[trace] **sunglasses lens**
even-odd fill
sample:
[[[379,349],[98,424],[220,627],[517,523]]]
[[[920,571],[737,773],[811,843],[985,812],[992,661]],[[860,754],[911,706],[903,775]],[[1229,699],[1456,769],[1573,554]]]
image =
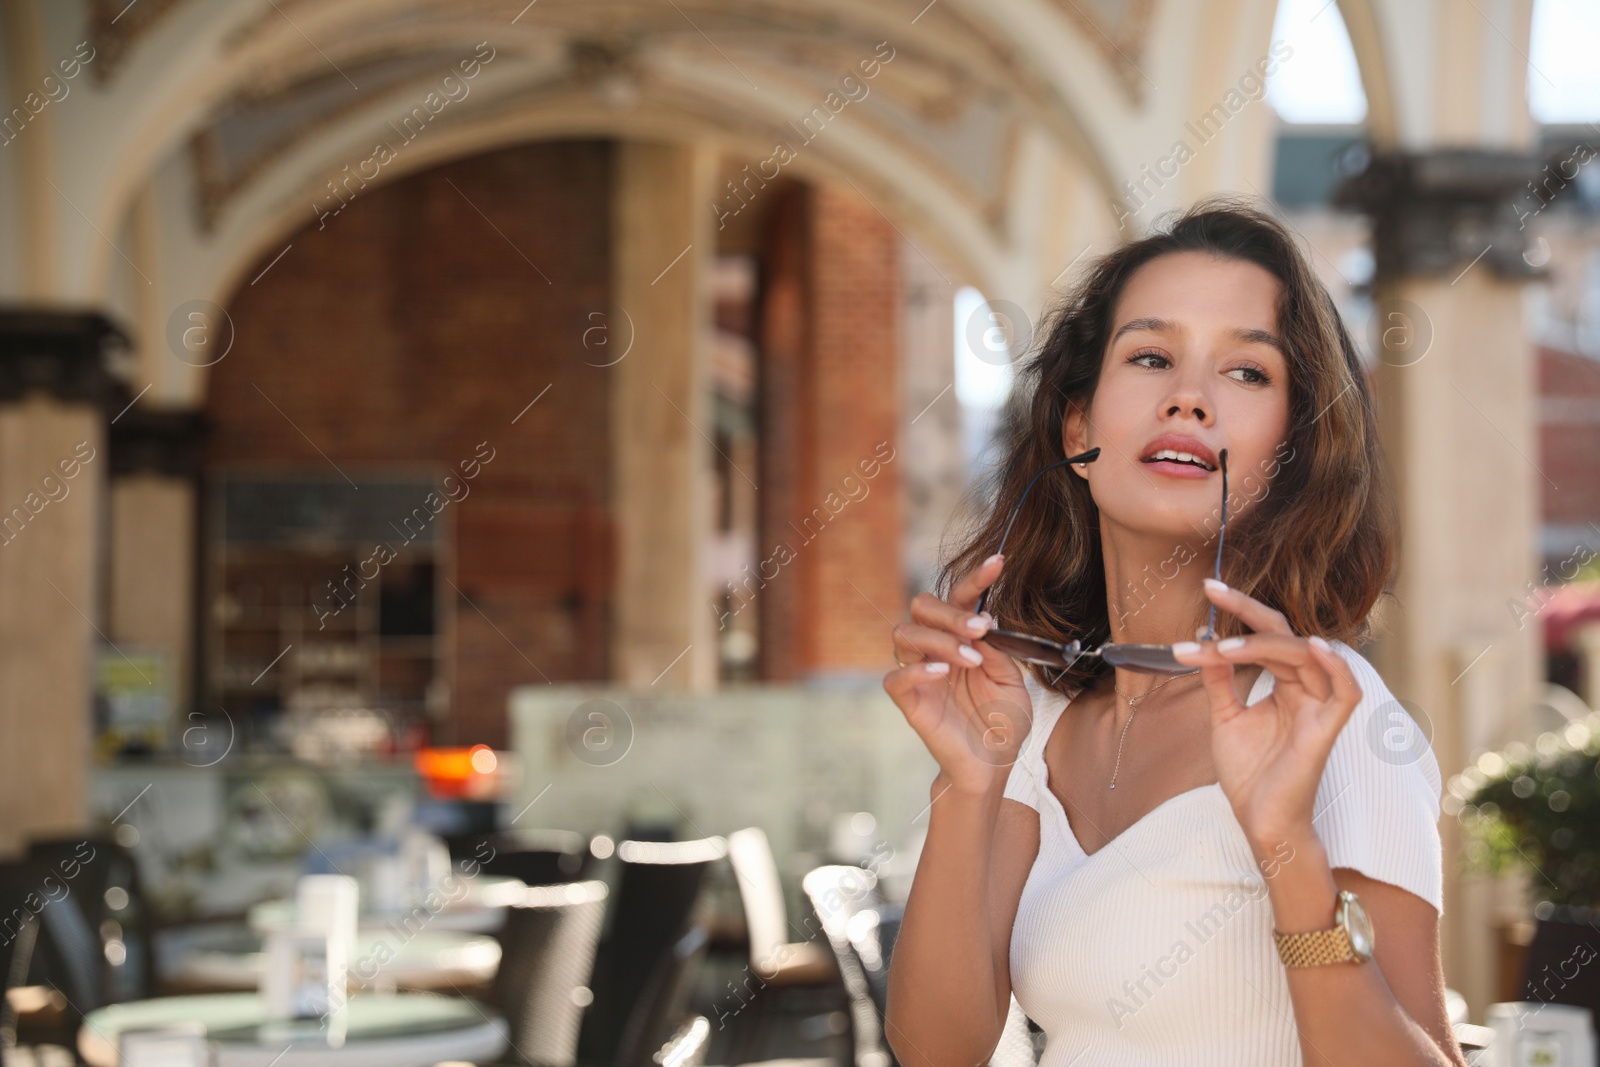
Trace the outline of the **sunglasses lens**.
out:
[[[996,649],[1023,661],[1056,667],[1069,666],[1078,658],[1078,654],[1066,652],[1058,645],[1025,634],[1002,630],[991,630],[981,638]]]
[[[1101,651],[1105,661],[1115,666],[1146,673],[1166,673],[1175,674],[1184,673],[1194,669],[1191,665],[1182,664],[1172,655],[1171,646],[1142,644],[1115,644],[1103,646]]]

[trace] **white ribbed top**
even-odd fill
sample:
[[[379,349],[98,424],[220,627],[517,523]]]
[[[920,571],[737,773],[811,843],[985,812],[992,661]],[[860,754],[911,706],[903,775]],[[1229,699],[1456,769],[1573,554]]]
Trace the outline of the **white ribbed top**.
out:
[[[1273,945],[1271,907],[1266,883],[1219,783],[1178,793],[1091,855],[1085,855],[1056,796],[1047,788],[1043,749],[1069,698],[1042,686],[1026,671],[1035,720],[1003,793],[1039,811],[1040,848],[1019,903],[1009,952],[1015,999],[1049,1037],[1041,1067],[1135,1067],[1182,1063],[1189,1067],[1282,1067],[1302,1064],[1285,971]],[[1332,747],[1316,797],[1314,824],[1332,867],[1347,867],[1406,889],[1442,909],[1442,855],[1438,824],[1441,782],[1432,747],[1368,661],[1350,645],[1332,642],[1350,665],[1365,695]],[[1263,669],[1246,701],[1252,705],[1271,691],[1275,678]]]

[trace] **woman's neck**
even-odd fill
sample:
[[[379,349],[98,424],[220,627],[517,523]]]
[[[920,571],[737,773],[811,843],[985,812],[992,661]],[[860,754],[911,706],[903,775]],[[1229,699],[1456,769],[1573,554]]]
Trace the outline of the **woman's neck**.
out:
[[[1195,639],[1195,617],[1209,602],[1204,592],[1203,580],[1211,574],[1212,557],[1192,544],[1154,537],[1103,531],[1102,542],[1110,639],[1114,643],[1168,644]]]

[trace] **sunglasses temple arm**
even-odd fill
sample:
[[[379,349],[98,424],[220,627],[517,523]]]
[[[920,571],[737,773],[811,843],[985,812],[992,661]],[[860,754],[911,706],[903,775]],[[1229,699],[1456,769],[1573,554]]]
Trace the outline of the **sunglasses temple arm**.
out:
[[[1071,464],[1092,462],[1097,459],[1101,449],[1097,447],[1060,461],[1055,462],[1042,468],[1032,477],[1022,493],[1009,518],[996,554],[1002,553],[1012,528],[1019,515],[1023,504],[1034,485],[1043,474],[1055,468]],[[992,589],[992,585],[984,591],[976,605],[975,613],[981,613],[987,601],[989,593]]]
[[[1226,528],[1228,487],[1227,472],[1227,449],[1222,449],[1219,456],[1219,461],[1222,477],[1222,492],[1221,515],[1218,538],[1219,542],[1213,577],[1217,581],[1221,581],[1221,566],[1223,543]],[[1207,629],[1207,640],[1215,639],[1216,634],[1215,627],[1216,605],[1213,600],[1209,611]]]

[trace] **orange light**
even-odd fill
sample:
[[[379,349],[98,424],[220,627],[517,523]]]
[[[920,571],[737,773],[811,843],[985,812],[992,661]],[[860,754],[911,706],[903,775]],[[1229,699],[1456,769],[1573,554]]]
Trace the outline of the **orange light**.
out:
[[[441,799],[459,798],[481,792],[486,778],[496,772],[499,760],[490,746],[480,744],[469,747],[419,748],[414,755],[414,767],[424,781],[431,795]]]

